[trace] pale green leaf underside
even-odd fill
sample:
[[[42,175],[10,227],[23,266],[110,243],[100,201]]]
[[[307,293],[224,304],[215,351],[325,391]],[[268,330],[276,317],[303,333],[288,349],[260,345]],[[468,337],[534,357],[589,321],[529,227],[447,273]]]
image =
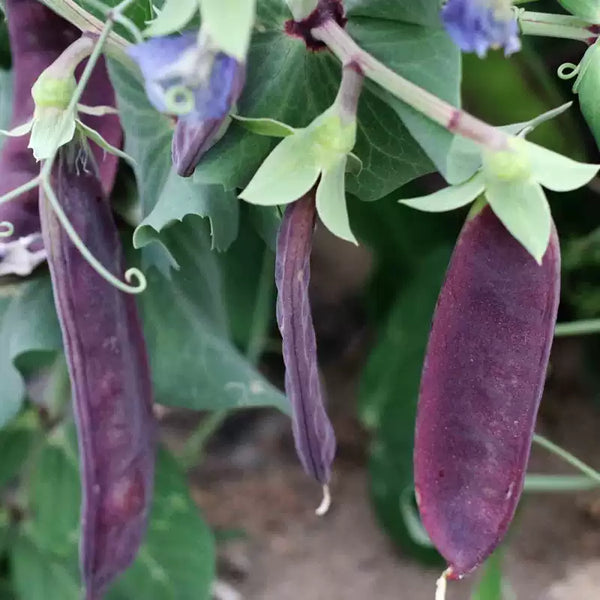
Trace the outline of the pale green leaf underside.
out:
[[[217,46],[226,53],[232,56],[241,62],[245,62],[255,15],[255,0],[200,0],[203,26]]]
[[[183,29],[194,16],[199,7],[199,0],[166,0],[160,12],[156,18],[150,22],[144,33],[147,37],[164,36]]]
[[[486,197],[491,207],[494,212],[514,238],[522,244],[538,263],[540,263],[549,243],[552,223],[550,208],[540,184],[532,180],[512,182],[501,182],[494,180],[486,183]]]

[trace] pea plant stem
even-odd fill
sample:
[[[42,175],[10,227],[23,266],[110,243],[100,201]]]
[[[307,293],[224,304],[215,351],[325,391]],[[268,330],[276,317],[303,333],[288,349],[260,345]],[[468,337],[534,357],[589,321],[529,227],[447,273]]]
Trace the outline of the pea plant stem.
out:
[[[517,11],[517,19],[522,33],[526,35],[550,37],[576,40],[591,44],[598,37],[598,33],[595,33],[594,25],[588,22],[573,16],[552,14],[527,11],[521,9]]]
[[[555,337],[563,337],[583,335],[588,335],[600,333],[600,319],[590,319],[588,320],[584,320],[562,323],[557,324],[555,330]]]
[[[596,483],[600,484],[600,473],[582,461],[572,454],[546,438],[538,434],[534,434],[533,441],[539,445],[567,462]]]
[[[333,20],[330,20],[311,30],[312,35],[327,45],[344,65],[352,63],[356,63],[367,77],[407,104],[423,114],[449,131],[466,137],[492,150],[503,150],[508,148],[508,138],[507,134],[462,110],[455,107],[396,73],[364,50],[352,39],[348,33]]]

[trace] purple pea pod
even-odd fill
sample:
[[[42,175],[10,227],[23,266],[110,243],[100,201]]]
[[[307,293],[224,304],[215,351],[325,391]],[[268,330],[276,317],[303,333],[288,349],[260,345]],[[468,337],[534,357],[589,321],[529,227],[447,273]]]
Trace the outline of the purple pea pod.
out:
[[[436,307],[423,370],[418,407],[414,456],[416,496],[424,526],[436,547],[449,563],[446,578],[458,579],[474,570],[492,553],[504,536],[511,522],[522,491],[537,413],[542,394],[554,331],[560,294],[560,249],[555,227],[541,265],[512,237],[489,207],[485,207],[467,221],[457,242]]]
[[[133,561],[145,532],[152,495],[155,447],[155,423],[152,410],[152,389],[144,339],[134,297],[115,288],[90,267],[63,229],[45,196],[40,193],[40,210],[43,234],[70,375],[79,444],[83,498],[82,502],[80,556],[87,600],[98,600],[108,584]],[[124,264],[119,236],[109,204],[97,175],[85,167],[85,150],[76,142],[71,142],[60,150],[53,168],[51,181],[60,205],[87,248],[116,276],[122,275]]]
[[[334,431],[325,410],[318,370],[316,342],[309,299],[310,257],[316,216],[315,193],[314,189],[297,201],[287,206],[280,228],[277,241],[277,252],[275,274],[278,293],[277,304],[277,319],[283,342],[283,356],[285,364],[285,389],[292,405],[293,415],[292,421],[296,450],[305,471],[324,486],[325,496],[321,513],[327,509],[329,495],[327,488],[336,447]]]
[[[59,57],[62,52],[80,36],[80,31],[36,0],[6,0],[6,11],[14,72],[11,128],[28,122],[33,116],[35,106],[30,90],[40,74]],[[44,260],[46,255],[42,243],[38,202],[38,192],[34,189],[9,202],[0,205],[0,221],[7,221],[14,226],[13,236],[0,239],[0,276],[10,274],[27,275]],[[8,193],[39,175],[39,168],[28,145],[28,136],[6,138],[0,156],[0,195]],[[104,62],[100,60],[97,65],[82,98],[83,104],[115,106],[115,95],[110,83]],[[84,114],[83,121],[94,128],[111,144],[118,147],[122,141],[122,133],[117,116],[92,117]],[[99,165],[104,191],[109,193],[113,185],[118,162],[117,158],[96,147],[93,152]]]

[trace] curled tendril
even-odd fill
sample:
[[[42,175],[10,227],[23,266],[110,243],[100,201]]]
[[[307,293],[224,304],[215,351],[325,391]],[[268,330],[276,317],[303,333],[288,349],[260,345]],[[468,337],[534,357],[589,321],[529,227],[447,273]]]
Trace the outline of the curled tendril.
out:
[[[143,273],[138,268],[131,268],[127,270],[124,276],[127,284],[120,280],[108,271],[90,251],[85,245],[75,230],[62,208],[49,181],[43,180],[42,185],[46,196],[61,225],[69,237],[71,241],[79,251],[83,257],[94,270],[109,283],[118,289],[126,293],[135,294],[143,292],[147,286],[147,281]],[[132,279],[137,281],[137,285],[130,285]]]
[[[557,70],[558,77],[563,80],[568,80],[573,78],[578,75],[580,69],[580,65],[576,65],[572,63],[563,63]]]
[[[168,89],[165,93],[165,102],[168,113],[169,112],[176,115],[182,115],[190,113],[194,109],[195,101],[193,92],[185,86],[181,85],[177,85]]]
[[[7,221],[4,221],[0,222],[0,238],[13,236],[14,232],[14,228],[13,224]]]

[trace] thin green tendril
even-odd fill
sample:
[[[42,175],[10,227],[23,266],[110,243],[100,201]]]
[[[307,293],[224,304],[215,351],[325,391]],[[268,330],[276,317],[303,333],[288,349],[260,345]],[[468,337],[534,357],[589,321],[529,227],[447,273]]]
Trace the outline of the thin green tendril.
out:
[[[10,222],[6,221],[2,221],[1,223],[0,221],[0,238],[13,236],[14,232],[14,225]]]
[[[35,177],[35,178],[1,196],[0,197],[0,204],[10,201],[38,186],[40,181],[40,177]]]
[[[568,80],[573,78],[578,75],[580,69],[580,65],[576,65],[572,63],[563,63],[557,70],[558,77],[563,80]]]
[[[135,294],[143,292],[147,286],[147,282],[143,273],[138,268],[131,268],[127,270],[124,276],[127,283],[124,283],[108,271],[89,250],[76,232],[68,218],[64,212],[49,181],[44,180],[42,184],[45,195],[58,219],[61,225],[69,237],[74,246],[78,249],[82,256],[95,271],[108,282],[120,290],[127,293]],[[136,285],[130,285],[133,279],[138,281]]]

